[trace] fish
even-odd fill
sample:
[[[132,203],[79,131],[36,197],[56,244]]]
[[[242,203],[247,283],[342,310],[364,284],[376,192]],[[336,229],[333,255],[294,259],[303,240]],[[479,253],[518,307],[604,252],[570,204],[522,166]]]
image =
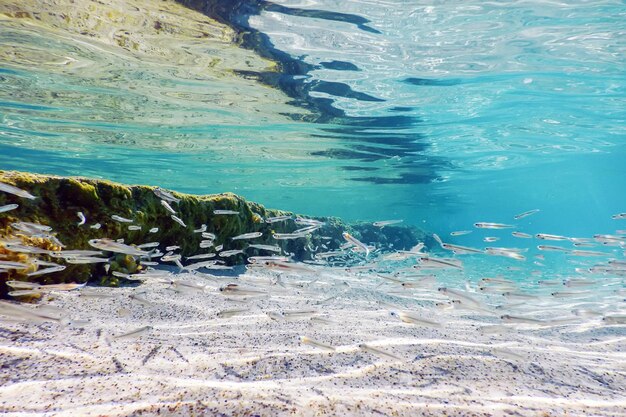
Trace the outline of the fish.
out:
[[[62,271],[66,269],[66,267],[62,265],[57,265],[48,268],[40,269],[36,271],[28,273],[27,276],[33,276],[52,273]]]
[[[206,253],[202,254],[198,254],[187,257],[186,256],[186,260],[204,259],[211,258],[215,257],[217,255],[214,253]]]
[[[228,257],[244,253],[244,251],[242,250],[228,250],[226,251],[222,251],[217,254],[221,257]]]
[[[161,200],[160,202],[163,207],[169,212],[174,215],[176,214],[176,212],[170,205],[166,200]]]
[[[219,291],[223,293],[229,295],[244,295],[242,296],[251,295],[255,296],[258,295],[264,295],[268,294],[264,291],[243,287],[237,284],[231,283],[219,288]]]
[[[531,318],[516,316],[509,315],[507,314],[508,315],[503,315],[500,317],[502,321],[513,323],[534,324],[545,324],[545,321]]]
[[[169,192],[159,187],[157,187],[153,189],[154,194],[161,199],[169,202],[173,202],[177,203],[181,200],[180,199],[175,197]]]
[[[300,339],[301,343],[307,345],[315,347],[324,350],[332,352],[337,351],[335,350],[337,349],[332,346],[319,342],[310,338],[306,336],[301,336]]]
[[[264,234],[261,232],[250,232],[252,233],[247,233],[241,234],[231,238],[231,240],[235,240],[250,239],[256,238],[261,236]]]
[[[511,232],[512,236],[520,238],[532,238],[532,235],[525,233],[517,231]]]
[[[27,222],[15,222],[11,223],[11,227],[26,234],[33,236],[39,235],[43,235],[43,237],[48,237],[47,232],[52,232],[52,227],[46,225],[42,225],[37,223]]]
[[[217,246],[214,249],[218,252],[222,250],[224,245],[222,244]]]
[[[30,282],[13,280],[8,280],[10,281],[6,281],[6,285],[12,288],[17,289],[33,289],[39,286],[39,284]]]
[[[107,238],[103,238],[99,239],[92,239],[88,241],[89,245],[95,248],[111,252],[122,253],[130,255],[141,256],[145,256],[149,255],[149,252],[140,249],[121,243],[119,243]]]
[[[469,234],[473,232],[470,230],[462,230],[460,231],[454,231],[449,234],[452,236],[459,236]]]
[[[279,246],[275,245],[254,244],[249,244],[248,246],[249,248],[253,248],[261,250],[265,250],[273,252],[280,253],[282,250]]]
[[[478,223],[474,223],[474,227],[478,228],[493,229],[497,229],[512,228],[516,226],[512,225],[511,225],[499,223],[481,222],[476,222]]]
[[[220,311],[216,314],[218,318],[228,318],[232,317],[249,312],[251,310],[249,309],[226,309],[228,310],[224,310]]]
[[[216,215],[233,215],[240,214],[240,212],[239,211],[229,210],[213,210],[213,214]]]
[[[101,224],[99,223],[97,223],[89,227],[92,229],[93,229],[97,230],[101,228]]]
[[[464,269],[461,261],[455,259],[441,258],[436,258],[428,256],[418,257],[419,264],[413,267],[436,268],[449,268]]]
[[[75,264],[79,264],[100,263],[106,263],[110,261],[112,259],[107,258],[103,258],[84,256],[77,256],[75,257],[70,257],[64,258],[66,263]]]
[[[173,251],[181,248],[179,247],[181,246],[173,245],[172,246],[168,246],[164,249],[167,251]]]
[[[441,243],[441,247],[445,249],[453,251],[453,252],[458,254],[471,253],[483,253],[483,251],[479,249],[463,246],[446,243]]]
[[[294,239],[307,237],[306,236],[305,234],[285,233],[274,233],[272,236],[274,239],[279,240]]]
[[[19,188],[12,185],[1,182],[0,183],[0,191],[1,191],[21,197],[33,200],[37,198],[37,197],[24,190]]]
[[[131,231],[138,231],[142,229],[142,227],[137,225],[130,225],[129,227],[128,225],[128,230]]]
[[[77,212],[77,215],[80,220],[79,224],[78,222],[77,225],[79,226],[84,225],[86,223],[86,219],[85,215],[81,212],[79,212],[81,211]]]
[[[547,240],[557,240],[555,241],[569,240],[567,237],[559,235],[547,234],[543,233],[539,233],[534,236],[538,239]]]
[[[191,271],[196,270],[200,268],[216,265],[218,261],[216,260],[212,260],[208,261],[202,261],[187,265],[182,269],[187,270]],[[211,255],[215,256],[215,253]]]
[[[152,248],[156,247],[160,245],[160,242],[148,242],[143,244],[137,245],[137,248],[142,249],[148,248]]]
[[[156,233],[160,230],[159,229],[158,227],[154,227],[150,229],[149,228],[149,233]]]
[[[17,204],[6,204],[8,205],[1,206],[0,209],[0,213],[2,213],[10,211],[15,209],[19,207],[19,205]]]
[[[607,256],[607,253],[599,252],[600,251],[580,250],[572,250],[570,253],[571,255],[584,257],[599,256]]]
[[[179,291],[190,291],[188,290],[197,291],[203,291],[206,289],[206,285],[204,285],[189,281],[177,280],[173,280],[170,284],[174,287]]]
[[[402,312],[397,313],[392,311],[391,315],[398,317],[402,321],[406,323],[415,324],[424,326],[435,327],[441,327],[440,323],[422,318],[410,313]]]
[[[144,266],[155,266],[159,265],[159,262],[149,261],[140,261],[140,264]]]
[[[280,216],[265,218],[265,222],[268,223],[272,223],[284,221],[288,220],[293,219],[293,215],[284,215]]]
[[[391,225],[398,224],[403,222],[403,220],[387,220],[383,221],[377,221],[372,223],[373,225],[374,226],[383,228],[381,227],[383,227]]]
[[[355,238],[350,234],[346,232],[343,232],[342,235],[346,241],[354,245],[361,250],[365,252],[365,254],[366,258],[367,258],[370,252],[370,251],[369,247],[357,239]]]
[[[518,220],[529,216],[539,212],[541,210],[537,209],[533,209],[516,215],[514,217],[515,220]]]
[[[0,260],[0,268],[7,269],[14,269],[19,270],[26,269],[30,267],[30,264],[26,264],[21,262],[17,262],[11,261]]]
[[[179,260],[183,257],[179,254],[173,254],[172,252],[168,252],[168,253],[162,256],[161,259],[162,262],[170,262],[178,260]]]
[[[602,321],[608,324],[626,324],[626,315],[612,315],[608,316],[603,316]]]
[[[527,259],[519,251],[514,248],[485,248],[485,253],[496,256],[501,256],[515,259],[519,260],[523,260]]]
[[[43,309],[32,309],[12,302],[4,301],[0,301],[0,314],[8,317],[13,320],[27,320],[39,323],[48,321],[61,322],[63,321],[63,313],[59,314],[59,311],[55,311]]]
[[[113,339],[120,340],[124,339],[128,339],[142,336],[150,332],[154,328],[151,326],[146,326],[133,330],[129,332],[114,336]]]
[[[207,227],[207,225],[206,224],[202,224],[200,228],[194,230],[193,232],[196,233],[202,233],[206,231]]]
[[[619,214],[612,215],[611,218],[617,220],[626,219],[626,213],[617,213]]]
[[[199,243],[199,247],[202,249],[208,248],[212,246],[214,246],[214,240],[203,240]]]
[[[26,289],[24,290],[16,290],[8,292],[8,295],[12,297],[39,297],[43,294],[41,292],[35,289]]]
[[[441,293],[447,296],[452,300],[459,300],[465,304],[474,306],[482,308],[482,303],[468,295],[467,293],[461,290],[452,289],[444,287],[441,287],[437,290]]]
[[[375,348],[367,344],[362,343],[358,345],[359,349],[368,353],[387,359],[391,359],[397,361],[403,361],[403,359],[398,356],[395,355],[377,348]]]
[[[202,232],[201,235],[203,239],[217,240],[217,236],[214,234],[209,232]]]
[[[302,225],[319,226],[321,227],[325,225],[325,222],[320,221],[313,219],[309,219],[301,217],[297,217],[294,219],[294,223]]]
[[[498,237],[486,237],[482,240],[485,242],[489,243],[494,242],[500,240],[500,238]]]
[[[185,227],[187,227],[183,220],[178,217],[177,216],[172,214],[170,217],[176,222],[182,226]]]
[[[566,248],[556,246],[546,245],[538,245],[537,248],[538,249],[542,251],[550,251],[567,252],[571,252],[571,250]]]
[[[116,221],[124,223],[132,223],[133,221],[133,220],[126,218],[123,217],[118,215],[112,215],[111,218]]]

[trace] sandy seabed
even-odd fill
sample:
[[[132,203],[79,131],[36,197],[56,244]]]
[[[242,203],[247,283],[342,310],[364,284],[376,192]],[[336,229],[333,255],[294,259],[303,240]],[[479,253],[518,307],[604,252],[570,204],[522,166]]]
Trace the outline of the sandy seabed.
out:
[[[549,326],[526,324],[502,325],[497,315],[466,310],[437,308],[434,303],[446,299],[433,288],[424,288],[399,294],[371,277],[351,274],[279,275],[266,271],[250,271],[237,277],[162,272],[149,274],[141,286],[120,288],[95,288],[46,294],[42,303],[48,315],[67,318],[43,322],[1,320],[0,326],[0,413],[10,416],[112,416],[135,415],[300,416],[409,416],[430,415],[477,416],[626,416],[626,334],[623,325],[607,326],[593,320]],[[396,307],[441,325],[434,326],[403,322],[391,313]],[[300,342],[302,335],[336,349],[331,351]],[[251,292],[219,291],[231,282]],[[388,357],[358,347],[363,343],[399,358]]]

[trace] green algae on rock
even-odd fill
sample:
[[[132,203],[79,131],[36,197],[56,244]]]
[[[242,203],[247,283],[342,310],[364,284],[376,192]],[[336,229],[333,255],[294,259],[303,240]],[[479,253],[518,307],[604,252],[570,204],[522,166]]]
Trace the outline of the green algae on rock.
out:
[[[0,214],[0,259],[19,261],[30,265],[28,269],[0,271],[0,296],[6,297],[9,291],[6,285],[7,280],[25,280],[46,284],[89,281],[103,285],[119,285],[120,274],[133,274],[143,269],[135,257],[119,253],[112,254],[107,263],[73,264],[51,256],[50,252],[65,250],[93,250],[88,241],[94,239],[122,240],[127,245],[140,245],[149,242],[158,242],[158,247],[179,246],[178,253],[182,258],[210,250],[200,248],[203,235],[193,231],[206,224],[205,232],[216,235],[214,246],[223,245],[224,250],[245,250],[245,252],[220,259],[226,265],[243,264],[248,256],[269,255],[262,249],[248,247],[249,242],[231,238],[244,233],[261,232],[261,236],[252,241],[256,244],[276,245],[295,260],[314,260],[316,253],[337,250],[344,242],[341,232],[348,231],[364,241],[381,249],[406,249],[420,241],[428,241],[429,237],[416,229],[405,227],[387,227],[380,229],[366,223],[347,225],[337,218],[313,218],[325,223],[320,232],[289,240],[274,240],[273,233],[291,233],[302,226],[291,222],[266,223],[263,219],[278,216],[296,217],[292,212],[270,209],[231,193],[197,196],[169,191],[179,201],[171,205],[186,227],[176,222],[154,191],[156,187],[118,184],[107,180],[34,174],[14,171],[0,171],[0,181],[26,190],[38,198],[31,200],[0,192],[0,205],[19,203],[19,208]],[[29,222],[50,226],[53,230],[48,237],[32,237],[19,232],[12,223]],[[27,274],[37,270],[34,259],[58,263],[67,267],[63,270],[31,277]],[[43,249],[43,253],[20,253],[11,251],[6,242],[11,241]],[[214,210],[229,210],[239,213],[235,215],[215,215]],[[131,220],[133,224],[115,220],[114,215]],[[84,216],[84,222],[78,212]]]

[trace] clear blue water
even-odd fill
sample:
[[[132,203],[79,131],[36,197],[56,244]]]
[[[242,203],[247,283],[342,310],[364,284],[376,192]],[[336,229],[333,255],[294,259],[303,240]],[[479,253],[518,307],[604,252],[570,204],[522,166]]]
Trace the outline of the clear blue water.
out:
[[[612,214],[626,211],[626,60],[626,8],[621,1],[526,2],[304,1],[269,2],[254,15],[239,17],[239,23],[263,34],[274,51],[311,67],[303,74],[283,77],[281,85],[297,85],[306,94],[295,98],[242,76],[210,77],[196,62],[150,59],[76,33],[46,30],[18,19],[0,21],[2,52],[0,63],[0,168],[106,178],[127,183],[151,184],[197,194],[231,191],[269,206],[312,215],[335,215],[351,220],[370,221],[399,218],[443,235],[455,230],[469,229],[476,220],[509,223],[517,212],[538,208],[542,212],[517,223],[524,231],[584,236],[626,229],[626,223],[610,219]],[[341,115],[313,120],[305,104],[324,103],[326,114],[334,109]],[[479,244],[486,233],[477,232],[455,239],[461,244]],[[225,61],[222,70],[239,69]]]

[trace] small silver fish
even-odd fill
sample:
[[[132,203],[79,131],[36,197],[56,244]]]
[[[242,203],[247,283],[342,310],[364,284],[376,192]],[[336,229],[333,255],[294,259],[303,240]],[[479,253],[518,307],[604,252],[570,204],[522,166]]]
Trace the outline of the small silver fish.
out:
[[[30,267],[30,265],[19,262],[8,261],[0,260],[0,268],[7,269],[15,269],[19,270],[26,269]]]
[[[272,236],[274,239],[279,240],[294,239],[301,238],[305,238],[306,236],[305,234],[285,233],[274,233]]]
[[[232,283],[219,288],[219,291],[224,294],[231,295],[241,295],[245,296],[250,295],[266,295],[266,292],[254,289],[243,287],[237,284]]]
[[[203,240],[199,243],[199,247],[202,249],[208,248],[214,246],[214,241],[212,240]]]
[[[217,240],[217,236],[214,234],[209,232],[203,231],[201,235],[203,239]]]
[[[244,253],[243,250],[229,250],[225,251],[221,251],[218,255],[221,257],[228,257],[243,253]]]
[[[179,247],[181,246],[173,245],[172,246],[168,246],[164,249],[167,251],[173,251],[181,248]]]
[[[206,253],[204,254],[199,254],[186,257],[187,260],[203,259],[212,258],[216,256],[216,254],[214,253]]]
[[[159,187],[157,187],[153,189],[154,194],[161,199],[166,201],[178,203],[180,200],[179,198],[175,198],[171,193]]]
[[[128,230],[131,231],[138,231],[142,229],[142,227],[137,225],[130,225],[129,227],[128,225]]]
[[[86,223],[86,219],[85,215],[81,212],[79,212],[81,211],[77,212],[77,216],[79,217],[80,221],[80,222],[76,224],[79,226],[84,225]]]
[[[219,210],[214,210],[213,213],[215,215],[231,215],[240,214],[239,211],[229,210],[221,210],[217,209]]]
[[[539,212],[541,210],[537,209],[533,209],[519,214],[514,216],[514,219],[517,220],[524,218]]]
[[[488,243],[495,242],[501,239],[498,237],[485,237],[483,240],[483,241]]]
[[[93,239],[88,241],[89,245],[98,249],[104,250],[112,252],[121,253],[138,256],[145,256],[149,254],[148,252],[138,249],[134,247],[105,238],[100,239]]]
[[[150,233],[156,233],[160,230],[159,229],[158,227],[154,227],[150,229],[149,232]]]
[[[414,324],[423,326],[436,327],[441,327],[440,323],[422,318],[410,313],[405,312],[401,312],[397,313],[393,312],[390,315],[398,317],[402,321],[406,323]]]
[[[24,190],[19,188],[12,185],[1,182],[0,183],[0,191],[1,191],[18,196],[24,198],[31,199],[35,199],[38,197],[36,197]]]
[[[534,324],[544,324],[546,323],[542,320],[524,317],[508,315],[507,313],[507,315],[503,315],[500,317],[503,321],[513,323]]]
[[[119,216],[120,215],[112,215],[111,218],[116,221],[124,223],[132,223],[133,221],[133,220]]]
[[[497,229],[512,228],[516,226],[512,225],[511,225],[499,223],[481,222],[476,222],[478,223],[474,223],[474,227],[478,228],[493,229]]]
[[[215,250],[219,252],[220,251],[223,249],[223,244],[221,245],[219,245],[214,248]]]
[[[284,216],[280,216],[265,218],[265,222],[268,223],[272,223],[284,221],[292,219],[294,217],[291,215],[282,215]]]
[[[512,236],[520,238],[532,238],[532,235],[525,233],[517,231],[511,232]]]
[[[301,336],[300,339],[301,343],[318,348],[324,350],[332,352],[335,352],[336,350],[334,347],[317,341],[310,338],[306,336]]]
[[[254,244],[249,244],[248,247],[257,249],[270,251],[273,252],[280,253],[282,250],[279,246],[275,245]]]
[[[101,224],[99,223],[97,223],[89,227],[92,229],[93,229],[97,230],[101,228]]]
[[[609,316],[606,316],[602,318],[603,322],[607,323],[608,324],[626,324],[626,315],[613,315]]]
[[[168,211],[175,216],[176,212],[169,204],[166,200],[161,200],[161,205]]]
[[[230,309],[226,310],[218,311],[217,316],[219,318],[228,318],[243,314],[244,314],[250,311],[250,309]]]
[[[345,231],[342,235],[346,241],[354,245],[361,250],[365,252],[366,258],[367,258],[370,252],[370,251],[369,247],[357,239],[355,238],[350,234],[346,232]]]
[[[6,204],[8,205],[1,206],[0,209],[0,213],[2,213],[10,211],[15,209],[19,207],[19,205],[17,204]]]
[[[398,356],[382,350],[363,343],[358,345],[359,349],[363,351],[367,352],[386,359],[390,359],[398,361],[403,361],[403,359]]]
[[[202,233],[206,231],[207,227],[207,225],[206,224],[202,224],[200,228],[198,229],[196,229],[192,232],[197,233]]]
[[[173,220],[179,224],[184,227],[187,227],[185,223],[184,223],[182,219],[181,219],[175,215],[171,215],[172,220]]]
[[[458,254],[475,253],[483,253],[483,251],[479,249],[463,246],[446,243],[441,243],[441,247],[445,249],[453,251],[453,252]]]
[[[619,214],[612,215],[611,218],[617,220],[626,219],[626,213],[617,213]]]
[[[374,226],[383,228],[381,227],[383,227],[391,225],[398,224],[403,222],[403,220],[387,220],[383,221],[377,221],[372,223],[373,225]]]
[[[459,236],[469,234],[473,232],[470,230],[462,230],[460,231],[454,231],[449,234],[452,236]]]
[[[51,267],[38,270],[27,274],[27,276],[35,276],[39,275],[52,273],[62,271],[66,269],[66,267],[62,265],[57,265]]]
[[[559,241],[564,240],[568,240],[568,238],[564,236],[541,233],[539,233],[535,235],[536,238],[544,240],[554,240]]]
[[[122,334],[113,337],[113,339],[119,340],[124,339],[128,339],[142,336],[150,332],[153,328],[152,326],[145,326],[138,329]]]
[[[253,239],[261,236],[264,234],[261,232],[252,232],[250,233],[241,234],[239,235],[231,238],[231,240]]]

